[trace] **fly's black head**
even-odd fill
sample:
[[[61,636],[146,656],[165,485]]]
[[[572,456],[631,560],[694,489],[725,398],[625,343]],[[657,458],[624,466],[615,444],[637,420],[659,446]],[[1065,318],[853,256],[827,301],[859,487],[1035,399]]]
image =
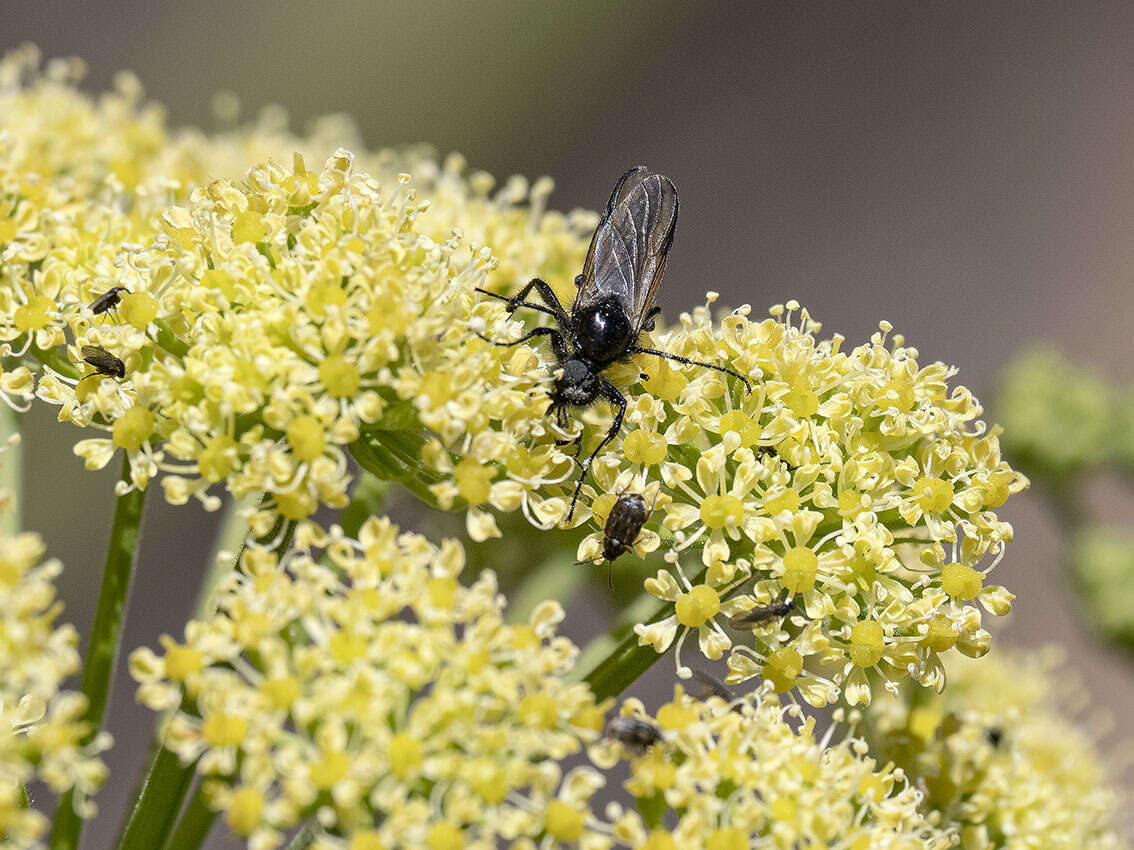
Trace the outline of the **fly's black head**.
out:
[[[575,311],[572,315],[572,328],[579,346],[585,356],[600,364],[609,364],[625,355],[635,340],[635,334],[625,307],[617,298],[604,298],[596,302]]]
[[[663,733],[659,728],[645,720],[624,715],[620,715],[610,720],[606,729],[607,736],[618,741],[628,748],[641,752],[663,739]]]
[[[557,382],[554,395],[556,403],[574,406],[585,406],[595,401],[599,394],[599,379],[595,371],[586,361],[578,359],[569,359],[562,364],[563,373]]]
[[[120,379],[125,376],[125,367],[123,361],[99,346],[85,345],[81,349],[83,360],[95,369],[95,373]]]
[[[636,541],[643,526],[651,512],[644,497],[636,493],[627,493],[620,496],[612,507],[604,525],[603,555],[604,559],[612,561],[630,549]]]

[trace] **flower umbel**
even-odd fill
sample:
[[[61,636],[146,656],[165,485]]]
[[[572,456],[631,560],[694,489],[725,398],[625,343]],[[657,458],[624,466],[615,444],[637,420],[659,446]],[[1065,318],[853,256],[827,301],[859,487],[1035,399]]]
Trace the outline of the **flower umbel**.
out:
[[[537,607],[527,624],[507,625],[493,575],[485,572],[469,587],[457,580],[465,560],[460,546],[451,540],[436,547],[420,536],[401,533],[385,519],[371,518],[355,539],[304,521],[296,531],[293,547],[281,557],[251,549],[219,593],[216,616],[188,624],[183,643],[164,637],[164,654],[138,649],[131,658],[140,700],[157,711],[172,708],[191,696],[197,711],[176,713],[169,727],[168,746],[208,779],[212,804],[223,810],[230,828],[261,848],[278,845],[282,831],[314,815],[329,847],[343,847],[332,839],[381,841],[383,846],[432,846],[430,836],[447,829],[458,843],[536,837],[547,823],[563,821],[558,806],[582,804],[597,787],[592,772],[566,773],[556,764],[594,738],[603,721],[586,686],[563,683],[578,650],[554,631],[563,611],[553,602]]]

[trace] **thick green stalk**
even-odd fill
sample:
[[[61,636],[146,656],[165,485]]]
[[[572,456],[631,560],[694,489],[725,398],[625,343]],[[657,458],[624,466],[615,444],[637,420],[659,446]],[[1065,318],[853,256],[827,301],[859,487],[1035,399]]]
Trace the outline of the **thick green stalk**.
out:
[[[134,489],[117,499],[100,593],[82,675],[82,691],[88,701],[86,719],[90,726],[86,741],[92,740],[101,728],[119,649],[121,629],[137,555],[145,491]],[[50,844],[52,850],[74,850],[78,847],[83,823],[74,810],[72,792],[61,797],[56,813]],[[129,458],[123,457],[122,481],[130,482]]]
[[[583,677],[590,687],[598,701],[617,696],[662,657],[651,645],[639,646],[637,634],[631,629],[617,645]],[[674,603],[666,602],[661,605],[649,616],[640,621],[646,623],[653,623],[672,615],[675,608]],[[693,581],[694,585],[704,581],[704,569]]]
[[[20,509],[21,504],[22,456],[20,444],[17,440],[7,447],[0,456],[0,490],[5,491],[9,500],[7,510],[0,514],[0,532],[10,535],[16,533],[22,529]],[[0,408],[0,449],[4,448],[11,437],[19,433],[19,415],[5,405]]]
[[[181,765],[178,757],[163,745],[156,754],[118,842],[118,850],[154,850],[163,846],[171,831],[194,777],[195,763]]]
[[[195,763],[183,765],[175,755],[163,744],[156,753],[118,840],[117,850],[152,850],[163,846],[177,822],[177,818],[194,778]],[[207,832],[207,827],[201,819],[207,814],[211,825],[211,814],[190,804],[177,831],[184,836],[196,835],[202,828]],[[290,544],[296,523],[288,524],[276,551],[283,552]],[[272,539],[280,530],[278,523],[266,539]],[[186,817],[193,821],[185,824]],[[192,706],[182,705],[183,710]]]
[[[232,501],[226,509],[225,517],[217,534],[211,552],[208,570],[199,590],[196,605],[194,609],[194,618],[200,620],[211,616],[215,610],[215,592],[221,581],[233,571],[238,564],[248,533],[248,523],[241,514],[255,503],[255,497],[248,497],[244,499]],[[232,561],[222,560],[218,557],[221,552],[237,553]]]
[[[199,784],[195,794],[190,801],[173,834],[165,845],[164,850],[197,850],[204,842],[217,816],[217,812],[210,808],[206,800],[202,785]]]

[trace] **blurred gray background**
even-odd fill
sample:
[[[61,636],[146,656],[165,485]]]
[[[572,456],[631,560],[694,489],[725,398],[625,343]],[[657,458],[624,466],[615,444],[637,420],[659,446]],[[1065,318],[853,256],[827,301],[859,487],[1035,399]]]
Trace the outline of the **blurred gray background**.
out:
[[[78,54],[90,64],[89,89],[104,89],[119,68],[137,72],[151,97],[167,104],[171,123],[211,126],[210,97],[220,89],[238,93],[248,117],[270,102],[285,106],[298,127],[317,114],[341,110],[357,118],[368,147],[425,141],[496,174],[552,175],[555,207],[598,207],[624,168],[642,162],[671,176],[681,193],[682,217],[660,301],[671,317],[717,289],[725,302],[765,306],[796,297],[821,321],[857,344],[887,318],[928,359],[958,364],[961,381],[989,400],[998,368],[1025,343],[1046,339],[1115,380],[1131,381],[1134,303],[1134,4],[1041,2],[719,3],[478,3],[261,0],[164,4],[135,0],[8,0],[1,48],[33,40],[49,56]],[[1059,642],[1095,703],[1121,720],[1134,709],[1134,665],[1092,640],[1061,568],[1059,529],[1036,494],[1011,499],[1004,512],[1017,528],[1016,540],[995,577],[1020,596],[1004,641],[1019,645]],[[42,532],[67,568],[61,583],[69,618],[85,633],[92,615],[112,501],[113,474],[87,474],[69,449],[78,435],[40,409],[26,423],[26,526]],[[154,645],[162,631],[178,632],[189,611],[215,520],[192,506],[169,510],[156,491],[148,503],[142,562],[129,615],[126,646]],[[99,797],[104,815],[87,830],[86,848],[108,847],[143,754],[138,735],[152,724],[123,670],[110,711],[112,783]],[[1115,522],[1134,521],[1134,505],[1114,481],[1093,491],[1099,516]],[[566,630],[579,639],[599,629],[609,602],[597,593],[589,605],[575,605]],[[656,666],[643,686],[653,707],[671,690],[671,663]]]

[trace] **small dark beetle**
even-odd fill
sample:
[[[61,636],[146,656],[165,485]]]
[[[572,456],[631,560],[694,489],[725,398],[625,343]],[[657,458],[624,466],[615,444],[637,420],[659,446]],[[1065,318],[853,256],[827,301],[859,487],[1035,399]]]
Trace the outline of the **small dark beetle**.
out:
[[[642,752],[663,739],[663,732],[656,725],[644,720],[625,715],[620,715],[611,719],[607,724],[606,731],[607,736],[618,741],[628,748]]]
[[[94,315],[99,315],[116,308],[120,302],[120,293],[124,292],[129,293],[127,288],[120,286],[115,286],[110,289],[96,298],[90,303],[89,308]]]
[[[612,507],[605,521],[603,531],[603,559],[609,562],[608,585],[613,592],[613,561],[630,549],[636,542],[643,526],[653,512],[653,503],[649,507],[641,494],[624,492],[618,498]],[[656,505],[657,492],[653,500]]]
[[[767,606],[758,606],[746,611],[729,617],[727,621],[730,627],[740,630],[752,629],[759,625],[772,619],[783,617],[795,609],[795,602],[785,594],[784,598]]]
[[[100,347],[91,345],[82,345],[81,350],[83,360],[95,369],[95,373],[120,379],[125,377],[125,366],[122,360]]]
[[[682,363],[713,369],[739,379],[750,393],[750,383],[733,369],[637,345],[640,332],[652,330],[659,310],[654,304],[674,236],[678,212],[678,196],[672,181],[640,165],[627,171],[617,182],[591,242],[581,274],[576,277],[577,294],[569,314],[549,285],[541,279],[533,279],[510,298],[478,288],[478,292],[507,302],[509,314],[522,305],[554,317],[558,327],[537,327],[513,342],[497,342],[481,335],[484,340],[509,347],[539,336],[547,336],[562,372],[554,387],[548,411],[562,428],[567,426],[567,407],[587,407],[601,397],[617,408],[612,425],[593,452],[585,459],[566,520],[570,522],[587,472],[595,456],[619,433],[628,404],[621,392],[600,374],[612,365],[634,353],[652,354]],[[534,288],[544,304],[524,300]]]

